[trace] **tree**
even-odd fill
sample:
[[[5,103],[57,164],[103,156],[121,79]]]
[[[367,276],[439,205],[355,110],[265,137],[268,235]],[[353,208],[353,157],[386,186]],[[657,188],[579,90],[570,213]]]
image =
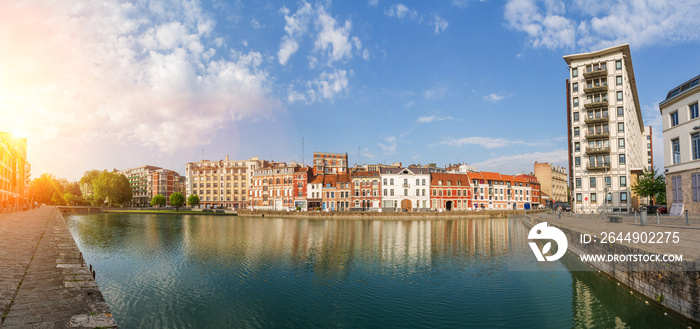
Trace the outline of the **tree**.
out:
[[[74,203],[78,201],[78,197],[74,195],[70,192],[67,192],[63,194],[63,200],[65,204],[69,206],[74,205]]]
[[[181,193],[177,192],[172,194],[171,193],[170,199],[169,197],[171,206],[175,207],[176,209],[177,212],[178,210],[178,208],[182,206],[184,204],[185,200],[184,196]]]
[[[200,201],[200,200],[198,196],[199,195],[193,194],[189,196],[187,200],[187,204],[192,207],[195,207],[199,205]]]
[[[642,197],[652,197],[659,196],[663,193],[665,200],[665,192],[666,188],[665,179],[663,174],[658,174],[656,167],[652,170],[646,170],[638,177],[637,182],[630,188],[633,192]]]
[[[48,173],[44,173],[38,178],[32,180],[31,185],[31,190],[33,194],[33,199],[38,202],[46,204],[55,203],[60,203],[60,197],[63,193],[54,175]],[[59,194],[54,202],[54,194]]]
[[[157,206],[161,207],[166,205],[166,201],[165,197],[161,194],[158,194],[152,198],[150,204],[152,206]]]
[[[91,180],[91,186],[93,197],[93,205],[101,205],[106,202],[109,204],[123,204],[132,200],[132,190],[129,181],[123,174],[119,174],[115,172],[111,172],[103,171]]]

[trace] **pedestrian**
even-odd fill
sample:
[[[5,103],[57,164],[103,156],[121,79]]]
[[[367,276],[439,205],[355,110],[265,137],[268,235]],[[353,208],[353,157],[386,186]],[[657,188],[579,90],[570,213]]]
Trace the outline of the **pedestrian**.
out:
[[[557,209],[558,220],[559,219],[561,219],[562,209],[562,208],[560,205]]]

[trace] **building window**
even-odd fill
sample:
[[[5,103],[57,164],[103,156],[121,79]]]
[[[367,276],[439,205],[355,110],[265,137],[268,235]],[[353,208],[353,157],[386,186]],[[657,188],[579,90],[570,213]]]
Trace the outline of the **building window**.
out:
[[[576,202],[578,203],[582,203],[582,195],[581,193],[577,193],[576,196]]]
[[[617,76],[616,79],[616,84],[617,86],[621,86],[622,84],[622,76]]]
[[[615,64],[616,66],[616,70],[621,70],[622,68],[622,61],[620,60],[616,60]]]
[[[573,117],[573,121],[575,122],[579,122],[579,112],[574,112]]]
[[[575,157],[575,167],[580,167],[581,160],[580,157]]]
[[[619,117],[623,117],[624,115],[624,108],[622,107],[617,107],[617,116]]]
[[[681,159],[680,158],[680,148],[679,139],[676,139],[671,141],[672,147],[672,163],[675,164],[680,163]]]
[[[619,122],[618,125],[618,132],[624,132],[624,124],[623,122]]]
[[[574,107],[578,107],[579,105],[579,101],[578,97],[574,97],[573,100],[573,105]]]
[[[577,68],[573,68],[572,71],[572,77],[578,77],[578,72]]]
[[[627,176],[620,176],[620,187],[625,187],[627,186],[626,177]]]
[[[690,105],[689,106],[690,115],[690,119],[693,119],[699,117],[698,104],[697,102]]]
[[[579,142],[575,142],[574,144],[575,150],[575,152],[579,152],[580,150],[580,144]]]
[[[591,193],[590,196],[590,200],[592,204],[596,204],[597,202],[597,194],[595,193]]]
[[[676,177],[672,177],[672,192],[673,202],[682,202],[682,189],[681,176],[674,176]]]
[[[620,202],[623,203],[627,203],[627,192],[620,192]]]
[[[692,187],[692,193],[693,201],[697,201],[696,202],[700,201],[700,173],[695,173],[691,175]]]
[[[606,187],[610,187],[611,185],[611,177],[607,176],[609,177],[605,177],[605,183]]]
[[[619,164],[622,165],[626,164],[625,154],[619,154]]]
[[[625,147],[625,139],[623,138],[619,138],[618,141],[618,148],[620,149],[624,149]]]
[[[671,127],[675,126],[679,124],[678,116],[678,112],[677,111],[670,114],[670,119]]]
[[[576,183],[575,187],[578,188],[582,187],[581,186],[581,178],[576,178],[575,183]]]
[[[590,180],[590,188],[596,188],[596,179],[595,177],[591,177]]]
[[[622,91],[618,91],[617,94],[617,101],[622,101],[623,99],[623,93]]]
[[[573,83],[572,87],[573,91],[574,92],[578,92],[578,83]]]
[[[575,127],[574,130],[574,137],[579,137],[580,135],[580,129],[579,127]]]
[[[696,133],[691,135],[692,155],[694,160],[700,159],[700,133]]]

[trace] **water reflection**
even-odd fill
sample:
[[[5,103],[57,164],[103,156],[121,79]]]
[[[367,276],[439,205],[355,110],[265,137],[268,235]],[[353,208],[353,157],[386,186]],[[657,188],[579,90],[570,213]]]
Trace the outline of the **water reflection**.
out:
[[[508,260],[514,256],[534,260],[527,245],[527,230],[518,220],[498,219],[469,219],[434,221],[371,221],[195,216],[101,214],[68,218],[69,226],[87,260],[98,268],[97,280],[120,327],[336,327],[511,327],[516,328],[613,327],[616,317],[630,323],[629,316],[637,316],[622,310],[637,304],[632,300],[609,299],[609,292],[616,288],[600,284],[598,273],[570,273],[564,270],[565,262],[553,263],[561,271],[508,271]],[[651,323],[663,325],[679,323],[650,313]]]

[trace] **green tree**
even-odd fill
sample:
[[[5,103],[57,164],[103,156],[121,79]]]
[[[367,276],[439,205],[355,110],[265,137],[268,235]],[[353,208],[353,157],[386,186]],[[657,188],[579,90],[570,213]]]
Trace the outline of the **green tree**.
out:
[[[665,191],[666,187],[664,175],[657,173],[657,169],[655,168],[652,170],[646,170],[638,177],[637,181],[631,188],[632,191],[641,197],[651,197],[660,196],[662,192],[665,200]]]
[[[66,205],[74,205],[74,203],[78,201],[79,198],[71,193],[72,192],[67,192],[63,194],[63,200]]]
[[[53,200],[54,194],[62,195],[63,192],[54,175],[48,173],[44,173],[39,177],[34,179],[31,183],[32,199],[38,202],[46,204],[55,203]],[[59,202],[60,196],[57,196],[56,202]]]
[[[200,200],[198,196],[199,195],[193,194],[187,198],[187,204],[192,207],[195,207],[199,205],[200,201]]]
[[[170,195],[170,205],[176,208],[176,211],[178,211],[178,208],[182,206],[184,204],[185,200],[184,196],[181,193],[177,192]]]
[[[111,204],[123,204],[132,200],[132,190],[129,181],[123,174],[119,174],[115,172],[111,172],[103,171],[91,180],[91,186],[93,197],[93,205],[101,205],[105,203]]]
[[[165,197],[161,194],[157,194],[157,195],[153,197],[150,203],[151,206],[157,206],[161,207],[166,205],[166,201]]]
[[[54,192],[50,201],[50,204],[57,205],[65,205],[65,203],[60,193],[58,192]]]

